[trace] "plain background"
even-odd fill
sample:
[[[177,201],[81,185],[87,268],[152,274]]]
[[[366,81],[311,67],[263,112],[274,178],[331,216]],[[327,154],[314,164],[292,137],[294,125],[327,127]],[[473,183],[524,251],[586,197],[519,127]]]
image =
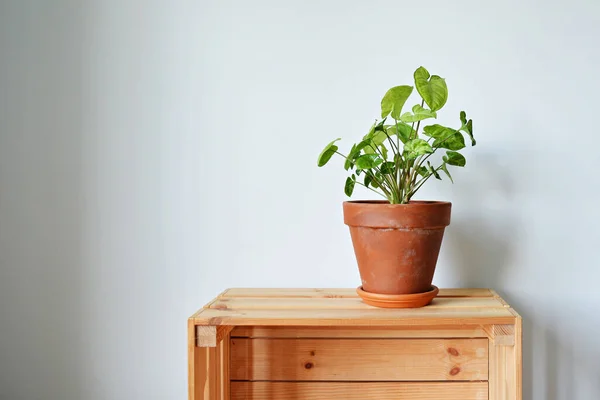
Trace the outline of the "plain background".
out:
[[[467,168],[453,170],[456,183],[432,182],[417,197],[453,201],[453,221],[446,234],[435,283],[447,287],[493,287],[525,317],[524,400],[597,400],[600,396],[599,238],[598,109],[600,102],[600,3],[592,0],[548,1],[235,1],[0,0],[0,399],[14,400],[186,399],[186,318],[227,286],[354,287],[360,283],[349,237],[340,213],[345,175],[339,160],[320,170],[315,157],[329,140],[340,136],[343,151],[365,134],[379,111],[379,100],[390,86],[411,83],[413,70],[422,65],[447,79],[450,96],[440,120],[454,125],[462,108],[473,118],[478,145],[465,151]],[[370,198],[369,192],[357,192],[357,198]]]

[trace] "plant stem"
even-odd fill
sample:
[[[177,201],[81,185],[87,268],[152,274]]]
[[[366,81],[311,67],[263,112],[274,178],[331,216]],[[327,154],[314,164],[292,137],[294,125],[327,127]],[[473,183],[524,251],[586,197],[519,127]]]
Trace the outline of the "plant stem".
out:
[[[395,195],[393,194],[397,193],[397,189],[394,184],[395,184],[394,180],[389,178],[388,174],[383,174],[379,168],[375,167],[382,177],[382,178],[388,186],[389,188],[390,195]],[[383,154],[377,145],[373,146],[372,144],[369,144],[369,148],[370,146],[374,151],[378,153],[384,161],[385,162],[388,160],[384,158]],[[384,189],[382,186],[382,190]]]
[[[415,189],[412,190],[409,195],[409,200],[431,176],[435,175],[434,174],[430,174],[420,180],[416,185]],[[441,170],[442,167],[441,166],[436,169],[433,171],[437,171]]]
[[[433,153],[431,153],[419,157],[416,162],[416,168],[415,170],[417,173],[413,173],[411,178],[412,184],[414,187],[416,180],[417,176],[418,170],[428,158],[441,148],[440,145],[456,134],[454,133],[453,133],[437,143],[439,144],[434,148]]]
[[[366,188],[383,197],[389,200],[388,197],[372,188],[369,187],[365,185],[357,180],[354,182]]]

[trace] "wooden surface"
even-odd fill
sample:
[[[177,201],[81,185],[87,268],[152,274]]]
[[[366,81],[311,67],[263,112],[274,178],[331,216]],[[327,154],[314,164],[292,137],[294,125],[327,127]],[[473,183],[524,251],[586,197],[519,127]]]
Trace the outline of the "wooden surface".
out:
[[[489,348],[489,400],[504,400],[511,399],[522,400],[522,352],[521,348],[522,344],[522,322],[519,317],[514,325],[497,325],[490,327]]]
[[[483,327],[471,326],[459,326],[451,328],[425,327],[413,326],[402,329],[387,327],[372,328],[368,327],[352,328],[354,327],[338,327],[334,326],[326,327],[290,327],[268,326],[243,326],[233,328],[231,335],[232,338],[344,338],[359,338],[363,339],[368,338],[487,338],[488,335]]]
[[[189,400],[413,400],[522,400],[522,318],[495,291],[488,289],[441,289],[439,295],[429,306],[418,309],[380,309],[365,305],[358,297],[354,289],[228,289],[191,317],[188,322],[189,382]]]
[[[515,314],[502,299],[489,289],[441,289],[439,295],[429,306],[417,309],[382,309],[369,306],[363,303],[357,295],[354,289],[247,289],[229,289],[191,317],[196,325],[231,326],[366,326],[420,326],[502,324],[514,324]]]
[[[488,398],[488,382],[474,382],[424,383],[406,382],[382,383],[370,382],[366,383],[328,382],[231,382],[231,400],[364,400],[368,399],[379,400],[484,400]]]
[[[248,339],[240,338],[231,340],[231,380],[307,381],[406,381],[487,380],[488,374],[488,339],[391,339]]]

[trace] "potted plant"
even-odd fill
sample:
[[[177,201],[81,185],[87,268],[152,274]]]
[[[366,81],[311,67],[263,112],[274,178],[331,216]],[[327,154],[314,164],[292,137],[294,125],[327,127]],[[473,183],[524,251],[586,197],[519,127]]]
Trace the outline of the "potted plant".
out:
[[[437,124],[424,125],[427,119],[435,119],[447,100],[448,92],[445,80],[439,76],[430,74],[423,66],[414,71],[414,86],[421,100],[408,111],[402,112],[405,104],[413,92],[413,86],[397,86],[388,90],[381,101],[381,121],[376,120],[368,133],[345,154],[338,152],[337,139],[328,144],[318,157],[318,166],[322,167],[336,154],[344,158],[344,169],[349,173],[344,186],[345,194],[350,197],[356,185],[363,186],[386,199],[371,201],[347,201],[343,203],[344,221],[349,227],[362,282],[357,291],[366,303],[386,307],[417,307],[426,305],[436,296],[438,289],[431,285],[445,228],[450,222],[451,203],[439,201],[417,201],[412,199],[420,188],[432,177],[440,180],[442,172],[453,182],[448,166],[465,167],[466,159],[459,151],[465,147],[465,134],[473,147],[476,143],[473,134],[473,124],[464,111],[460,111],[460,122],[457,129]],[[445,153],[433,162],[440,149]]]

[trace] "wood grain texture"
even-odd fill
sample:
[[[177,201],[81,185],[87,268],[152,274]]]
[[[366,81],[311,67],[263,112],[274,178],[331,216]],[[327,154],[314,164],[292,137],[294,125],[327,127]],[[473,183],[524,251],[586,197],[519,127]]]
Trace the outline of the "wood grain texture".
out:
[[[367,383],[329,382],[310,382],[306,383],[286,382],[232,382],[231,389],[231,400],[330,400],[334,399],[347,400],[459,400],[488,400],[488,391],[487,382],[412,383],[379,383],[371,382]]]
[[[201,392],[200,389],[200,368],[196,366],[196,362],[200,362],[200,358],[197,354],[196,349],[196,327],[192,319],[188,320],[188,400],[196,400],[200,399]]]
[[[217,327],[213,326],[196,326],[196,345],[199,347],[215,347],[217,344]]]
[[[245,298],[222,298],[215,301],[209,308],[220,310],[237,310],[237,311],[258,309],[269,310],[280,310],[291,309],[300,310],[304,309],[333,310],[373,310],[374,308],[366,304],[359,298],[283,298],[277,299],[266,297],[247,297]],[[504,308],[504,306],[498,299],[490,297],[459,297],[457,298],[435,298],[427,308],[432,309],[473,308]]]
[[[225,336],[218,344],[217,349],[217,400],[230,400],[230,341],[229,336]]]
[[[316,298],[358,298],[355,288],[330,288],[326,289],[316,288],[232,288],[223,293],[219,298],[252,297],[273,297],[280,298],[293,297]],[[495,297],[489,289],[483,288],[469,289],[455,288],[445,289],[441,288],[438,297]]]
[[[489,400],[522,400],[522,325],[520,317],[516,321],[514,326],[506,325],[494,326],[489,329],[495,336],[489,340]]]
[[[407,381],[488,380],[488,339],[369,339],[256,339],[232,338],[231,343],[231,380],[315,381]]]
[[[518,317],[515,323],[515,371],[516,377],[515,400],[522,400],[523,396],[522,371],[523,367],[522,342],[523,331],[522,322],[522,318],[517,314]]]
[[[378,338],[487,338],[487,334],[484,329],[478,326],[462,326],[449,329],[445,329],[437,327],[425,327],[413,326],[402,328],[377,328],[365,327],[361,328],[343,327],[295,327],[265,326],[249,326],[247,327],[235,327],[231,333],[231,337],[266,338]]]
[[[379,309],[375,308],[355,310],[341,309],[284,309],[276,310],[268,309],[222,310],[209,308],[203,309],[196,314],[193,319],[197,325],[266,326],[418,326],[442,326],[507,324],[514,323],[515,318],[508,308],[502,307],[477,307],[433,308],[424,307],[417,309]]]

